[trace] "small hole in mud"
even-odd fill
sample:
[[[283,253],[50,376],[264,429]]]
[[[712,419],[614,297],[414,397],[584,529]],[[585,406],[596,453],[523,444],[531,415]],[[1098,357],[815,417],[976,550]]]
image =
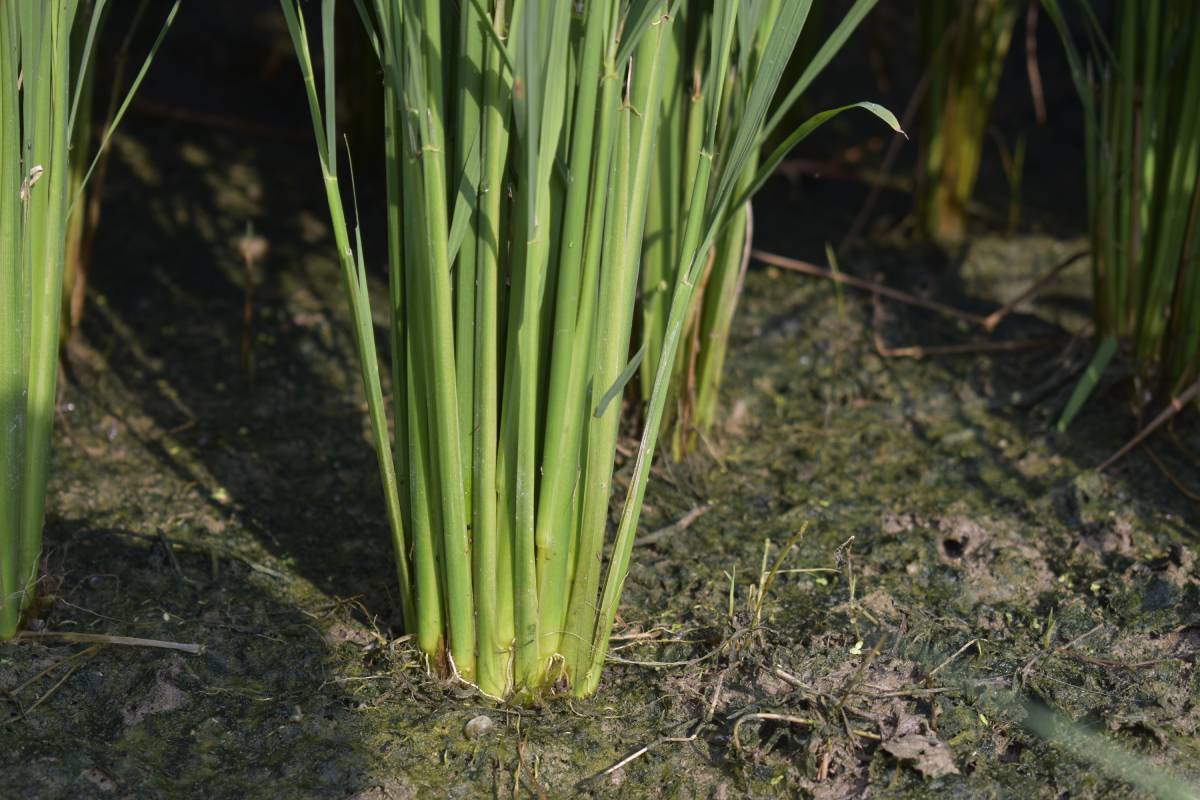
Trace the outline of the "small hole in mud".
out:
[[[1004,752],[998,755],[998,761],[1003,764],[1014,764],[1019,763],[1022,751],[1024,749],[1022,744],[1017,743],[1010,743]]]
[[[947,556],[951,558],[961,558],[964,552],[966,543],[955,539],[944,539],[943,544],[944,550]]]

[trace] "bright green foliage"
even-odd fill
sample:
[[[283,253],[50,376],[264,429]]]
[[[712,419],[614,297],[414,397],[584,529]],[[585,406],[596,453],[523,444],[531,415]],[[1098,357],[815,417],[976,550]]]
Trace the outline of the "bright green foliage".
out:
[[[991,107],[997,91],[1015,20],[1025,3],[1017,0],[923,0],[918,7],[920,48],[931,77],[922,111],[917,200],[917,230],[923,235],[938,241],[959,242],[964,237],[966,208],[973,195]]]
[[[89,63],[91,46],[106,4],[97,2],[85,31],[72,31],[80,0],[0,0],[0,349],[0,640],[10,639],[17,630],[21,612],[33,602],[38,575],[57,370],[61,293],[67,221],[74,200],[68,148],[87,70],[78,66]],[[166,32],[164,27],[131,91],[131,97]],[[82,42],[82,49],[73,61],[72,49]],[[178,1],[167,20],[168,27],[178,7]],[[86,174],[76,184],[82,188]]]
[[[31,602],[38,574],[50,435],[55,397],[59,296],[67,199],[67,135],[70,110],[69,47],[73,3],[3,0],[0,4],[0,187],[0,340],[0,591],[0,639],[7,640],[15,633],[21,610]]]
[[[1097,384],[1106,369],[1117,349],[1117,340],[1111,336],[1107,336],[1102,341],[1079,382],[1074,389],[1056,427],[1059,432],[1065,431],[1071,422],[1078,413]]]
[[[658,327],[633,341],[643,242],[658,174],[660,122],[678,98],[664,95],[680,72],[677,40],[685,13],[680,0],[513,1],[354,0],[383,66],[386,102],[393,425],[386,424],[359,239],[351,246],[338,179],[334,107],[333,0],[323,0],[324,102],[309,52],[306,22],[295,0],[281,0],[304,75],[355,330],[396,556],[404,623],[430,661],[498,698],[565,680],[577,695],[595,691],[624,577],[685,314],[717,231],[731,222],[730,207],[757,144],[765,113],[808,10],[808,0],[776,0],[736,100],[726,97],[734,54],[739,23],[757,32],[768,3],[716,0],[697,40],[696,71],[699,102],[712,109],[736,101],[742,126],[723,130],[713,114],[689,132],[693,155],[673,179],[682,190]],[[649,362],[654,377],[641,445],[609,561],[604,561],[622,386]]]
[[[759,77],[763,50],[783,11],[780,0],[754,0],[738,5],[731,71],[721,76],[725,84],[717,113],[707,104],[705,86],[713,77],[708,68],[708,38],[714,17],[703,3],[684,4],[673,28],[667,56],[662,117],[646,215],[641,282],[641,325],[648,349],[639,374],[642,400],[650,396],[671,297],[702,137],[714,116],[718,139],[715,175],[722,179],[731,163],[726,148],[743,132],[748,98]],[[747,131],[754,146],[735,176],[737,197],[708,258],[684,328],[687,332],[674,367],[670,413],[674,416],[672,451],[677,459],[694,446],[695,430],[706,432],[713,422],[740,281],[748,262],[750,224],[748,200],[770,174],[759,169],[760,147],[877,1],[857,0],[826,42],[816,50],[786,97],[772,104],[773,113],[768,122],[759,117]],[[776,149],[772,171],[789,149],[818,125],[809,121],[785,148]],[[814,4],[807,0],[799,5],[806,18]],[[823,121],[837,111],[813,118]]]
[[[1113,5],[1113,40],[1107,39],[1088,2],[1081,2],[1093,46],[1091,64],[1086,67],[1068,32],[1057,0],[1047,0],[1044,4],[1065,42],[1074,81],[1084,104],[1089,213],[1092,245],[1095,317],[1099,334],[1129,342],[1142,381],[1161,378],[1166,388],[1195,380],[1200,356],[1200,271],[1196,270],[1197,247],[1195,227],[1200,186],[1200,6],[1187,2],[1121,0]]]

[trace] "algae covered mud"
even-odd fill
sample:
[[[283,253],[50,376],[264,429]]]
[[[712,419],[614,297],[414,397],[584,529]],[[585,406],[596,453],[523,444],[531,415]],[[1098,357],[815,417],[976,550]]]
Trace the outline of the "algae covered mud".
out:
[[[1041,349],[919,360],[880,357],[875,335],[885,348],[971,344],[985,337],[938,316],[823,283],[757,267],[749,273],[734,328],[718,427],[685,462],[655,468],[609,662],[595,697],[500,708],[468,687],[431,679],[395,616],[393,563],[339,273],[302,131],[308,123],[289,70],[239,59],[286,34],[263,17],[224,53],[196,48],[232,75],[255,77],[235,113],[202,130],[142,115],[120,137],[83,337],[72,345],[53,451],[44,594],[55,599],[32,629],[204,645],[204,653],[41,639],[0,646],[0,794],[45,797],[820,797],[1148,797],[1155,777],[1197,780],[1195,653],[1200,646],[1195,503],[1164,475],[1200,489],[1200,430],[1193,410],[1101,476],[1089,470],[1127,440],[1134,426],[1117,386],[1086,408],[1065,437],[1049,433],[1091,348],[1068,337],[1087,301],[1055,288],[1001,324],[991,341],[1049,340]],[[851,253],[843,270],[985,314],[1021,288],[1005,282],[1016,266],[1037,276],[1078,244],[1029,236],[974,239],[959,263],[944,264],[932,250],[881,249]],[[794,222],[837,207],[837,189],[814,185],[793,201],[776,185],[757,209],[758,247],[800,257],[820,250],[793,238]],[[240,369],[246,275],[254,283],[250,373]],[[250,219],[269,251],[247,271],[239,245]],[[215,40],[185,8],[181,42]],[[364,216],[381,214],[368,185],[362,191]],[[372,272],[372,292],[386,292],[381,268]],[[204,107],[203,85],[188,100]]]
[[[1069,439],[1052,440],[1043,432],[1070,381],[1028,410],[994,410],[1011,392],[1043,382],[1064,346],[1024,355],[925,362],[876,355],[870,317],[891,343],[906,342],[935,321],[852,298],[841,316],[832,287],[769,271],[750,273],[737,326],[724,423],[702,454],[657,474],[644,511],[654,539],[639,548],[623,598],[614,656],[595,698],[528,708],[497,708],[469,688],[429,679],[392,609],[390,561],[369,446],[337,434],[365,424],[353,382],[313,371],[312,363],[352,364],[332,261],[316,255],[283,268],[262,302],[269,309],[255,390],[238,389],[225,371],[179,370],[201,318],[168,303],[170,284],[119,305],[110,295],[78,351],[57,437],[48,565],[56,599],[44,628],[205,644],[203,655],[112,645],[65,664],[2,702],[5,791],[51,796],[451,796],[768,797],[921,796],[1146,797],[1090,762],[1072,737],[1104,736],[1159,771],[1196,776],[1194,652],[1200,645],[1192,507],[1144,454],[1133,454],[1115,476],[1097,476],[1086,469],[1120,443],[1127,423],[1119,415],[1086,414]],[[0,685],[10,691],[88,645],[25,641],[0,649]],[[764,566],[805,523],[807,532],[781,564],[752,627]],[[1057,739],[1032,735],[1021,699],[1059,711]],[[1197,476],[1175,444],[1154,442],[1157,456],[1184,482]],[[1025,315],[1001,332],[1015,338],[1044,338],[1058,329]],[[182,332],[147,349],[139,336],[170,320]],[[1182,419],[1175,432],[1183,448],[1200,449],[1194,424]],[[704,505],[712,507],[681,531],[666,526]],[[492,729],[471,739],[466,723],[484,715]],[[949,323],[931,341],[970,339]]]

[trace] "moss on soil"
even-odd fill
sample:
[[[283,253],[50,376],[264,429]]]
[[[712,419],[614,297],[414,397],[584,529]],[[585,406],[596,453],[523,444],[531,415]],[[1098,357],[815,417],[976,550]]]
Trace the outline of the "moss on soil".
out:
[[[673,668],[610,663],[595,698],[520,709],[494,707],[466,688],[432,680],[402,634],[389,594],[394,572],[369,438],[311,144],[192,129],[143,118],[131,120],[114,175],[83,339],[75,344],[56,437],[47,530],[46,628],[206,644],[203,656],[109,645],[87,660],[35,710],[0,729],[0,767],[6,797],[410,797],[757,797],[1142,797],[1127,766],[1090,762],[1076,742],[1087,732],[1118,744],[1156,772],[1198,778],[1200,594],[1194,556],[1197,509],[1140,450],[1101,477],[1089,470],[1134,431],[1121,384],[1087,407],[1066,437],[1049,433],[1088,345],[924,361],[880,358],[872,338],[877,330],[890,346],[976,342],[978,335],[938,316],[853,295],[841,320],[830,285],[768,271],[751,271],[735,325],[720,427],[687,461],[655,472],[641,522],[656,531],[703,503],[713,507],[684,530],[637,550],[622,600],[615,654],[630,661],[693,662]],[[842,267],[985,313],[996,306],[965,293],[988,265],[954,265],[925,249],[857,251]],[[250,217],[272,247],[256,278],[255,385],[238,372],[242,275],[235,243]],[[1184,485],[1200,489],[1200,429],[1193,409],[1149,446]],[[85,645],[0,644],[0,686],[9,691]],[[806,522],[807,533],[782,568],[839,570],[780,573],[767,595],[760,629],[747,631],[761,565]],[[1063,331],[1034,316],[1015,315],[994,339],[1061,337]],[[0,705],[0,722],[30,706],[66,673],[65,666]],[[1059,712],[1055,737],[1035,736],[1022,726],[1031,700]],[[363,187],[369,252],[382,252],[379,198]],[[1054,241],[1043,236],[1011,245],[1052,262]],[[489,735],[469,741],[463,725],[482,713],[496,723]],[[1051,320],[1069,319],[1078,297],[1035,309]],[[994,241],[973,251],[1004,264],[1004,246]],[[803,717],[816,725],[763,720],[753,713]],[[650,751],[607,775],[604,771],[648,745]]]

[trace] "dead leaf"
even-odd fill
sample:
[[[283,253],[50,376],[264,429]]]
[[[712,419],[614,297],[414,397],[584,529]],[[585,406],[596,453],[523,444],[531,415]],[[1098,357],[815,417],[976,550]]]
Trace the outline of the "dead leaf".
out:
[[[370,642],[370,637],[367,632],[359,629],[352,628],[341,623],[335,623],[325,637],[326,642],[332,645],[348,642],[361,645],[364,645]]]
[[[187,704],[188,695],[175,684],[175,680],[182,670],[181,663],[173,660],[162,666],[157,672],[155,686],[143,700],[124,709],[124,721],[127,726],[136,725],[146,714],[161,713],[175,710]]]
[[[93,783],[101,790],[105,792],[110,792],[117,788],[117,781],[101,769],[95,767],[84,770],[79,776]]]
[[[959,774],[948,744],[937,738],[912,734],[885,742],[882,746],[887,752],[903,760],[915,760],[914,768],[927,777],[934,778],[947,774]]]
[[[733,408],[725,422],[724,427],[726,432],[733,436],[738,437],[744,436],[746,426],[752,423],[753,420],[748,407],[747,400],[743,398],[736,401]]]

